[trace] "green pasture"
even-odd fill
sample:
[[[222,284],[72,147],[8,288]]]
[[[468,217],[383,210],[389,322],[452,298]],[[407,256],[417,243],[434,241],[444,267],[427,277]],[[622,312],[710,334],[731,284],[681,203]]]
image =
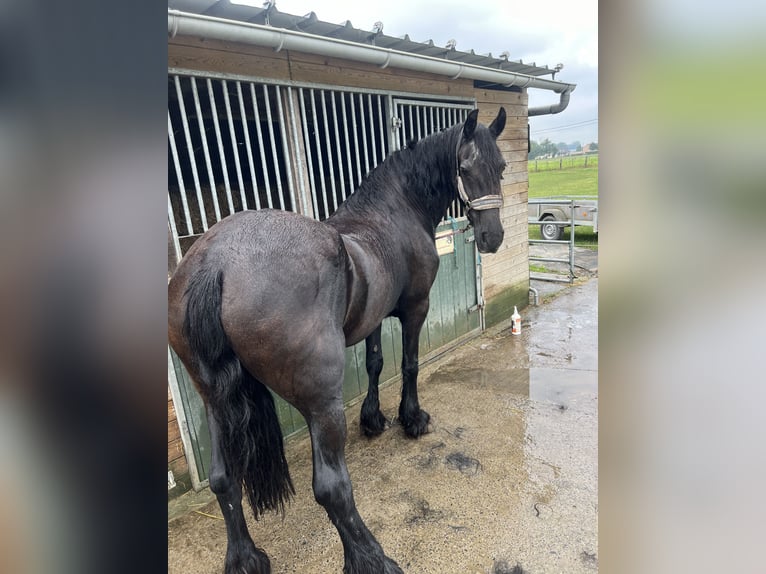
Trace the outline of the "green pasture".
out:
[[[588,156],[588,166],[584,166],[585,157],[581,156],[577,157],[561,158],[565,162],[569,160],[578,160],[568,167],[557,168],[559,162],[557,158],[546,160],[538,160],[538,171],[534,171],[534,160],[528,161],[529,179],[529,199],[568,196],[598,196],[598,156]],[[592,232],[592,228],[586,227],[578,227],[575,236],[575,243],[579,246],[598,248],[598,236]],[[539,225],[530,225],[530,239],[540,239]],[[568,226],[564,231],[563,239],[569,239],[570,232]],[[543,162],[550,162],[546,169],[542,169]],[[555,168],[548,167],[555,164]]]

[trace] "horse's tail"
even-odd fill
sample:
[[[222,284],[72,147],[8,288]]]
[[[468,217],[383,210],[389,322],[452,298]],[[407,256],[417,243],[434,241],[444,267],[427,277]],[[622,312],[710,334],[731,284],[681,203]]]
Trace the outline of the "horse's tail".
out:
[[[224,330],[221,318],[223,271],[201,270],[192,277],[186,291],[187,301],[183,327],[184,335],[196,360],[202,393],[220,428],[220,448],[230,479],[242,484],[256,518],[266,510],[284,510],[285,504],[295,492],[289,473],[279,424],[272,395],[266,387],[246,371],[236,355]]]

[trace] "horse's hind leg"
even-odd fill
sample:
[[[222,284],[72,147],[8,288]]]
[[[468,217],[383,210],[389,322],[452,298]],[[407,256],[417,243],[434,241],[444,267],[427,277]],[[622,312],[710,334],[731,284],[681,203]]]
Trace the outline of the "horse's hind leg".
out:
[[[224,574],[269,574],[271,570],[268,556],[255,546],[248,531],[242,507],[242,486],[227,470],[221,443],[223,439],[219,424],[209,404],[206,409],[212,449],[211,468],[209,479],[210,490],[214,492],[223,514],[227,532],[227,549]]]
[[[307,418],[312,443],[313,457],[313,487],[316,501],[324,507],[329,517],[337,529],[343,545],[344,553],[344,574],[404,574],[395,562],[384,555],[382,548],[362,520],[355,505],[351,483],[345,460],[344,451],[346,435],[346,423],[341,398],[336,398],[314,406]]]
[[[429,427],[430,415],[420,408],[417,390],[419,336],[428,311],[429,303],[428,299],[424,299],[407,310],[407,313],[401,316],[402,330],[403,352],[401,371],[402,375],[402,397],[399,409],[399,419],[409,437],[416,438],[430,431]]]
[[[360,423],[361,429],[366,436],[370,437],[378,435],[387,428],[387,421],[380,409],[378,386],[380,374],[383,366],[383,355],[381,345],[381,324],[365,339],[366,351],[366,368],[368,376],[368,392],[361,408]]]

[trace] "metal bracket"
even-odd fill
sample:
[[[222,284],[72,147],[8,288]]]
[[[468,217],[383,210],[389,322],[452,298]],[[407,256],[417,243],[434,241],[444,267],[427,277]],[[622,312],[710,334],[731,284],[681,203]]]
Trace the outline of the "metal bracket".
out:
[[[471,243],[475,241],[475,237],[473,236],[466,236],[465,241],[465,243]]]

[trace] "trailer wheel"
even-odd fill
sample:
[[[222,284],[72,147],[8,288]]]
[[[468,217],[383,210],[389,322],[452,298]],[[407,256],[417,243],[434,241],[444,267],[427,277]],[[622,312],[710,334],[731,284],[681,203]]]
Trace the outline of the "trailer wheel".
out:
[[[542,218],[543,223],[540,226],[541,237],[546,240],[560,240],[563,236],[563,227],[552,223],[545,223],[548,221],[555,221],[552,215],[547,215]]]

